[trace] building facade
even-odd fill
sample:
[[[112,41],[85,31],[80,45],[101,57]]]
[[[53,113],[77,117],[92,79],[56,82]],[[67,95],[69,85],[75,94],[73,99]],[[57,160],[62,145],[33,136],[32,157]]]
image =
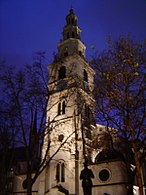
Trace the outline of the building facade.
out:
[[[47,169],[45,176],[46,178],[45,191],[49,192],[46,194],[58,194],[62,193],[57,190],[60,185],[69,192],[69,194],[81,194],[80,189],[80,171],[83,166],[83,162],[86,156],[89,156],[90,151],[85,146],[85,139],[91,140],[92,136],[92,129],[91,125],[94,125],[95,102],[93,97],[94,79],[94,71],[89,65],[85,58],[85,52],[86,48],[84,44],[80,38],[80,33],[81,31],[77,24],[77,17],[74,13],[73,9],[70,9],[70,13],[66,17],[66,24],[63,29],[63,40],[60,41],[58,45],[58,53],[54,62],[49,67],[49,72],[50,76],[49,83],[49,90],[51,93],[48,105],[48,120],[51,121],[52,131],[44,141],[44,145],[43,150],[44,154],[46,153],[45,149],[45,145],[47,145],[49,139],[51,142],[49,156],[51,156],[60,148],[56,155],[53,158]]]
[[[127,195],[127,177],[125,164],[122,155],[118,152],[112,149],[110,143],[110,139],[106,136],[102,140],[104,147],[102,148],[96,147],[96,141],[100,139],[101,135],[105,134],[107,130],[106,127],[96,124],[95,118],[96,106],[93,93],[94,87],[94,71],[86,59],[85,53],[86,51],[86,47],[82,41],[80,35],[81,31],[78,25],[78,19],[72,7],[66,17],[66,23],[63,29],[63,38],[58,44],[58,53],[55,55],[53,63],[49,65],[49,82],[48,86],[50,94],[47,110],[47,120],[45,136],[42,149],[42,160],[47,156],[50,161],[33,186],[33,195],[59,195],[63,194],[76,195],[83,195],[82,182],[80,179],[80,174],[84,167],[82,163],[88,162],[89,167],[92,171],[94,176],[92,179],[92,195]],[[25,190],[23,186],[25,178],[25,174],[18,175],[20,176],[15,177],[14,194],[25,194]],[[116,130],[111,131],[112,140],[116,142],[117,136]]]
[[[44,174],[43,194],[52,195],[58,195],[64,193],[75,195],[82,195],[83,191],[80,176],[81,171],[83,168],[83,162],[88,161],[89,164],[93,164],[90,167],[92,169],[95,176],[93,180],[93,194],[103,195],[104,194],[117,194],[122,195],[126,194],[126,190],[125,169],[123,172],[124,163],[116,155],[116,160],[110,159],[110,163],[102,160],[94,164],[97,151],[93,147],[93,140],[95,135],[97,138],[99,129],[104,132],[104,127],[97,125],[95,121],[95,102],[93,94],[94,84],[94,71],[90,66],[86,59],[85,54],[86,48],[80,37],[81,30],[78,26],[78,18],[71,7],[69,14],[66,17],[66,24],[63,29],[63,40],[60,41],[58,45],[58,53],[55,58],[53,63],[49,65],[49,73],[50,77],[49,82],[49,90],[51,93],[48,105],[48,121],[50,121],[52,126],[52,132],[46,135],[44,142],[42,158],[45,153],[49,141],[51,142],[50,149],[48,153],[49,157],[53,157]],[[102,179],[98,176],[101,174],[107,174],[107,177]]]

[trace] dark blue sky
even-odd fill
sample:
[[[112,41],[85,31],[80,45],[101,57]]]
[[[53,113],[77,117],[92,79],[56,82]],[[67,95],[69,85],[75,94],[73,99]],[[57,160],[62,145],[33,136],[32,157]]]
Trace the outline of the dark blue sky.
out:
[[[131,34],[134,39],[141,40],[146,39],[146,0],[0,0],[0,58],[6,60],[7,64],[12,65],[23,65],[27,63],[31,63],[32,59],[33,53],[40,51],[46,51],[50,63],[52,58],[52,53],[57,50],[57,43],[62,38],[61,35],[62,30],[65,23],[65,17],[68,13],[71,6],[72,5],[79,19],[78,23],[82,31],[81,37],[83,42],[87,45],[87,56],[89,59],[96,48],[97,49],[101,50],[105,48],[106,44],[106,38],[109,34],[115,37],[122,34]],[[91,49],[91,45],[95,45],[95,49]]]

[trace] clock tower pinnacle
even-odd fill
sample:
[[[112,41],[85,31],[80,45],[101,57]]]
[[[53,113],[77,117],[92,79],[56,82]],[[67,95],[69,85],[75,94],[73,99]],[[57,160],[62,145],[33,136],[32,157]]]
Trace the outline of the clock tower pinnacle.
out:
[[[81,42],[80,37],[81,29],[79,28],[77,23],[78,19],[77,15],[74,12],[73,7],[72,9],[71,7],[70,12],[66,17],[66,23],[63,29],[63,40],[60,41],[58,45],[58,52],[59,58],[64,58],[62,57],[70,56],[75,54],[79,54],[82,58],[85,58],[85,52],[86,48],[84,44]]]
[[[68,38],[73,38],[80,39],[80,33],[81,31],[77,25],[78,18],[77,15],[76,16],[72,7],[70,10],[70,12],[66,17],[66,25],[64,26],[63,33],[63,40],[70,39]]]

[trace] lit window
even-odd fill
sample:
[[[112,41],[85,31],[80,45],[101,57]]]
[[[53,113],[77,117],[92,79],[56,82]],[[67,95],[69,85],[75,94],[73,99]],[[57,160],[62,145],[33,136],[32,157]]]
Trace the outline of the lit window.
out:
[[[56,169],[56,178],[57,182],[65,182],[65,167],[64,162],[59,162],[58,164],[57,162]]]

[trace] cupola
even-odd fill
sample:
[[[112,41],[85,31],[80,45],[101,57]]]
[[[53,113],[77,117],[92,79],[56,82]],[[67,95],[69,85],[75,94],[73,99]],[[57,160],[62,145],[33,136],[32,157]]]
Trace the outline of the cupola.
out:
[[[75,15],[74,10],[72,7],[69,11],[69,13],[66,17],[66,23],[64,27],[63,26],[63,31],[62,36],[63,34],[63,40],[60,41],[58,45],[58,55],[59,59],[64,57],[76,55],[76,54],[82,56],[80,57],[85,58],[85,52],[86,48],[84,44],[80,39],[80,35],[81,31],[79,27],[78,26],[78,18],[76,14]]]
[[[81,39],[80,38],[80,33],[81,31],[77,25],[78,18],[76,14],[75,15],[74,11],[72,7],[70,10],[70,12],[66,17],[66,25],[64,26],[63,33],[63,39],[65,40],[71,38]]]
[[[73,7],[72,9],[71,7],[70,12],[66,17],[66,21],[67,25],[72,25],[77,26],[77,22],[78,18],[77,17],[74,13]]]

